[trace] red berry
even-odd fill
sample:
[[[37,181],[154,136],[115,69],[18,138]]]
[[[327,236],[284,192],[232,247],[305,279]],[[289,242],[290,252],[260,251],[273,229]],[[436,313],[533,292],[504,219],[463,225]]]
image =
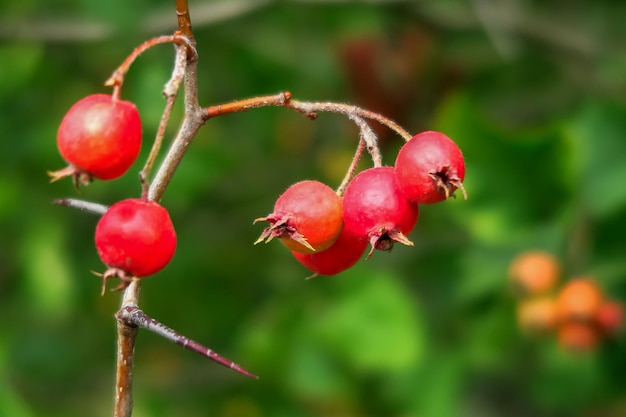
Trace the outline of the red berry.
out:
[[[64,117],[59,127],[57,137],[57,143],[60,154],[70,165],[64,169],[50,173],[54,181],[67,176],[74,176],[82,183],[88,183],[92,177],[104,180],[114,179],[124,174],[136,160],[141,149],[142,130],[139,114],[135,106],[130,102],[116,99],[109,95],[101,94],[94,94],[86,97],[74,104]]]
[[[395,169],[398,185],[407,198],[419,204],[428,204],[440,202],[448,198],[459,188],[465,193],[462,185],[465,175],[465,167],[463,155],[457,145],[444,134],[433,131],[425,131],[416,135],[400,149],[395,162]]]
[[[292,251],[293,256],[304,266],[316,274],[325,275],[335,275],[351,267],[358,261],[365,251],[368,242],[350,233],[344,228],[334,244],[327,249],[323,251],[310,254],[304,254]]]
[[[552,291],[555,287],[559,279],[561,272],[561,266],[559,260],[551,254],[547,252],[537,250],[524,252],[515,257],[511,263],[508,271],[509,279],[515,292],[521,296],[533,296],[546,294]]]
[[[139,199],[127,199],[112,205],[99,220],[95,233],[95,242],[98,253],[102,261],[110,270],[105,273],[104,279],[115,276],[125,279],[151,275],[163,269],[169,262],[175,253],[177,240],[175,230],[167,210],[155,202]]]
[[[518,326],[525,332],[533,334],[544,333],[555,328],[557,324],[557,313],[555,300],[550,297],[540,297],[536,298],[526,298],[519,301],[517,305],[517,318]]]
[[[600,342],[600,336],[598,332],[590,323],[578,322],[567,322],[560,326],[557,331],[558,342],[563,349],[577,353],[581,353],[594,350]]]
[[[363,171],[354,177],[347,187],[344,196],[344,226],[348,232],[370,242],[372,246],[369,257],[374,249],[383,250],[391,250],[395,241],[408,245],[414,245],[406,236],[411,232],[418,218],[418,205],[406,199],[397,186],[393,167],[375,167]]]
[[[596,314],[596,321],[601,331],[607,334],[615,334],[620,332],[624,325],[624,305],[620,302],[607,300],[602,303]]]
[[[263,232],[255,244],[263,241],[268,242],[276,237],[291,250],[302,253],[312,253],[322,251],[330,247],[338,237],[343,227],[342,212],[342,199],[328,186],[318,181],[306,180],[291,185],[275,202],[274,211],[266,217],[256,219],[255,223],[259,221],[268,221],[270,225]]]
[[[577,277],[567,282],[562,288],[557,298],[557,309],[558,317],[561,322],[573,321],[590,322],[594,321],[604,299],[602,292],[598,285],[590,277]]]

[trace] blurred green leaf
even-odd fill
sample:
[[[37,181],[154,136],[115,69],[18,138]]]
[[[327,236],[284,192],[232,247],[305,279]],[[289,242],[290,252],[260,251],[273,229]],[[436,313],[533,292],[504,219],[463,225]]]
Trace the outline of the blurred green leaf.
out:
[[[347,362],[352,364],[356,369],[371,370],[396,370],[417,364],[423,357],[424,342],[420,311],[396,276],[390,271],[373,271],[368,275],[363,277],[359,285],[355,286],[326,311],[318,316],[316,324],[317,330],[327,345]]]
[[[577,183],[581,199],[594,217],[610,216],[617,211],[626,208],[626,188],[623,183],[626,176],[626,138],[623,134],[626,130],[626,107],[614,103],[593,101],[586,104],[576,116],[565,125],[565,131],[568,138],[575,150],[575,156],[578,167]]]
[[[0,85],[0,95],[14,93],[25,87],[25,83],[27,83],[35,73],[43,57],[43,46],[36,43],[16,43],[14,44],[0,44],[0,62],[3,62],[0,66],[0,80],[4,80]]]
[[[50,222],[46,219],[32,224],[27,230],[20,249],[24,270],[24,281],[28,289],[27,293],[28,301],[35,310],[49,318],[58,317],[66,317],[73,308],[74,296],[74,280],[78,278],[73,275],[69,267],[70,263],[64,242],[67,235],[64,234],[60,224]]]

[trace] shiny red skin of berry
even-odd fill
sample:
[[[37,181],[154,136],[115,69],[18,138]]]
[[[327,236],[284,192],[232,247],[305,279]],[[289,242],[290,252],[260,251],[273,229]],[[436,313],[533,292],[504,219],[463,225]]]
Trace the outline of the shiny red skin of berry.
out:
[[[310,254],[304,254],[292,251],[292,254],[298,262],[316,274],[329,276],[334,275],[346,270],[355,264],[362,256],[367,248],[368,242],[350,233],[344,228],[335,242],[327,249],[323,251]]]
[[[126,199],[111,206],[100,219],[96,227],[95,240],[97,251],[103,263],[108,267],[123,270],[128,276],[142,277],[154,274],[164,268],[172,258],[175,252],[177,240],[175,230],[167,210],[157,203],[141,199]]]
[[[86,97],[77,102],[71,107],[62,120],[57,133],[57,144],[61,156],[80,173],[87,174],[93,177],[104,180],[114,179],[121,176],[130,168],[137,158],[140,152],[142,137],[142,129],[139,114],[134,104],[130,102],[117,99],[105,94],[94,94]]]
[[[273,213],[263,218],[256,219],[255,221],[266,221],[270,223],[256,242],[264,241],[268,242],[276,237],[291,250],[302,253],[313,253],[327,249],[335,242],[343,227],[342,210],[342,199],[327,185],[315,180],[304,180],[292,185],[276,200]]]
[[[400,191],[397,185],[393,167],[373,167],[365,170],[356,175],[346,188],[344,196],[344,227],[349,232],[371,243],[373,249],[388,250],[392,248],[394,241],[399,241],[404,244],[413,245],[406,237],[416,224],[418,217],[418,205],[408,200]]]
[[[394,166],[398,185],[407,198],[419,204],[430,204],[442,201],[452,195],[457,188],[461,188],[465,175],[465,167],[464,158],[461,151],[454,141],[442,133],[434,131],[425,131],[416,135],[405,144],[398,153]]]

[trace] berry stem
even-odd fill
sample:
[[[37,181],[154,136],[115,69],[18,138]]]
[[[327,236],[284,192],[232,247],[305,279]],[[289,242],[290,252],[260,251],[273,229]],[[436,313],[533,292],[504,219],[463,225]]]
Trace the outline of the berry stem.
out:
[[[120,91],[127,73],[130,67],[137,57],[150,48],[165,43],[173,43],[177,45],[184,45],[187,49],[188,54],[196,56],[197,54],[190,38],[177,34],[172,35],[166,35],[153,38],[146,41],[134,49],[131,53],[105,82],[105,86],[114,87],[113,93],[113,97],[119,99],[121,91]]]
[[[129,323],[133,326],[146,329],[159,335],[170,341],[179,345],[186,349],[193,351],[218,363],[224,366],[251,378],[257,379],[259,377],[247,371],[235,363],[223,357],[212,350],[195,341],[184,336],[147,315],[140,309],[136,306],[130,305],[121,309],[117,314],[117,318],[125,323]]]
[[[382,160],[377,142],[377,138],[374,132],[364,119],[370,119],[375,120],[393,130],[408,141],[412,136],[393,121],[379,114],[361,108],[357,106],[331,102],[308,102],[291,99],[291,92],[280,92],[279,94],[256,97],[213,106],[203,109],[203,117],[207,120],[213,117],[238,112],[246,111],[250,109],[271,106],[288,108],[298,112],[313,120],[317,117],[318,112],[331,112],[345,115],[359,127],[361,139],[365,141],[366,147],[371,156],[375,167],[382,166]]]
[[[347,171],[341,183],[336,191],[339,196],[343,196],[346,188],[350,181],[353,177],[357,170],[358,164],[361,158],[363,151],[366,146],[365,139],[361,138],[357,147],[355,154]]]
[[[210,118],[231,113],[240,112],[255,108],[266,107],[285,107],[291,99],[291,94],[288,90],[274,95],[261,96],[257,97],[234,101],[228,103],[211,106],[203,110],[204,117],[207,121]]]
[[[407,141],[411,139],[412,135],[398,124],[392,120],[380,114],[356,106],[343,103],[329,102],[305,102],[291,99],[291,93],[287,92],[282,92],[277,94],[239,100],[223,104],[211,106],[204,109],[204,117],[207,119],[217,116],[238,112],[246,111],[253,108],[266,107],[270,106],[279,107],[287,107],[303,114],[311,119],[315,119],[319,111],[339,113],[343,114],[349,117],[350,114],[366,119],[374,120],[390,129]]]
[[[331,112],[343,114],[350,118],[357,116],[364,119],[368,119],[376,121],[394,131],[406,141],[410,140],[412,135],[395,122],[388,118],[382,115],[362,108],[357,106],[343,103],[329,102],[304,102],[296,100],[290,100],[287,107],[311,117],[320,111],[327,112]]]
[[[353,114],[346,115],[359,127],[360,135],[359,146],[361,142],[365,143],[367,151],[369,152],[372,158],[374,167],[378,167],[382,166],[382,158],[379,150],[377,136],[368,124],[360,117]]]

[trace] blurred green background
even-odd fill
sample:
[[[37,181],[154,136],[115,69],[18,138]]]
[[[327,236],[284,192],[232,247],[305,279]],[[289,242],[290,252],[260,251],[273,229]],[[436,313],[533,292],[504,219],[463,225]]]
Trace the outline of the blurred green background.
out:
[[[324,114],[312,122],[288,110],[269,108],[215,118],[202,128],[164,197],[180,236],[177,255],[166,269],[142,283],[141,306],[148,314],[225,355],[261,377],[252,381],[142,330],[136,348],[134,416],[299,417],[626,416],[626,349],[624,337],[608,340],[592,354],[572,355],[562,351],[550,337],[539,340],[523,336],[515,324],[515,302],[505,281],[508,264],[516,254],[534,248],[549,250],[563,260],[564,278],[590,273],[612,298],[626,300],[626,3],[621,0],[575,1],[489,0],[373,1],[189,1],[198,44],[200,99],[205,106],[289,89],[298,100],[350,102],[387,115],[411,131],[439,129],[457,141],[466,156],[468,201],[460,199],[422,208],[411,248],[398,246],[390,253],[380,252],[339,276],[305,280],[308,274],[279,243],[252,246],[262,227],[251,220],[269,213],[276,197],[291,183],[311,177],[338,186],[356,144],[358,131],[346,118]],[[50,185],[45,171],[63,167],[55,142],[57,126],[70,105],[87,94],[107,91],[102,83],[137,44],[153,35],[171,33],[177,23],[173,1],[1,1],[0,7],[0,416],[108,416],[112,415],[115,350],[115,312],[121,298],[117,292],[100,296],[100,280],[89,272],[103,270],[92,241],[97,217],[50,204],[54,198],[76,197],[105,204],[139,195],[138,164],[119,181],[92,183],[78,195],[68,180]],[[146,52],[129,71],[122,96],[137,103],[144,123],[144,156],[155,133],[164,103],[160,92],[172,68],[173,48],[165,45]],[[385,163],[392,164],[402,139],[379,129]],[[178,105],[166,137],[171,138],[182,113]]]

